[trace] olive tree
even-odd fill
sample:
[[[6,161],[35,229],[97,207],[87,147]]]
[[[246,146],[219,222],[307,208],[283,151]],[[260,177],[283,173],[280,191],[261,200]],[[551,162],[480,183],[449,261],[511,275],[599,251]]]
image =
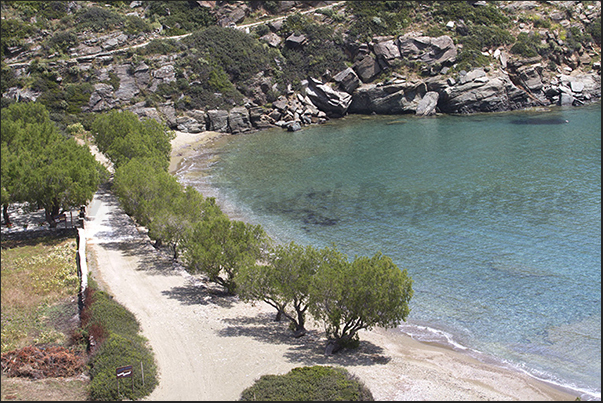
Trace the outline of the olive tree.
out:
[[[362,329],[369,330],[376,326],[392,328],[405,321],[410,312],[409,302],[413,294],[412,281],[406,270],[400,270],[389,257],[376,253],[372,258],[364,257],[356,257],[353,262],[349,262],[346,257],[334,249],[327,249],[325,262],[313,277],[310,289],[310,311],[314,318],[324,323],[328,341],[325,354],[331,354],[345,347],[356,347],[359,342],[358,331]]]
[[[254,225],[230,219],[225,215],[219,215],[196,223],[192,227],[186,234],[181,243],[183,251],[182,255],[186,270],[191,274],[200,273],[205,274],[211,282],[217,283],[225,288],[228,294],[235,295],[237,290],[236,275],[241,269],[256,264],[262,255],[262,250],[267,243],[267,236],[261,225]]]
[[[321,263],[321,253],[311,246],[303,247],[292,242],[286,245],[277,245],[271,248],[265,263],[247,267],[239,272],[237,279],[239,287],[238,295],[245,301],[262,300],[277,309],[276,321],[279,321],[283,315],[290,320],[296,337],[306,334],[305,323],[309,299],[309,287],[312,277],[316,272]]]
[[[46,220],[52,228],[56,227],[55,217],[60,211],[86,204],[91,200],[106,172],[104,168],[94,158],[87,147],[78,145],[74,139],[62,135],[54,123],[50,119],[48,111],[41,103],[14,103],[2,111],[1,139],[2,145],[2,168],[1,175],[3,208],[6,222],[8,218],[6,212],[8,204],[16,202],[27,202],[32,206],[44,209]]]

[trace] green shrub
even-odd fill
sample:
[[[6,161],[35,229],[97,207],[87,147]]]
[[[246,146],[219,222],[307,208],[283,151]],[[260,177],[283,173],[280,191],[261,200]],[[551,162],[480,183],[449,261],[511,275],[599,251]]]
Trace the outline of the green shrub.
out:
[[[523,57],[534,57],[539,55],[543,56],[550,52],[550,48],[548,44],[546,45],[541,44],[541,36],[537,33],[532,32],[532,33],[521,32],[518,36],[514,45],[510,49],[511,53],[519,55]]]
[[[79,42],[76,34],[72,31],[60,31],[51,37],[47,42],[46,48],[51,52],[61,52],[66,54],[69,48],[77,46]]]
[[[590,34],[593,40],[599,45],[601,45],[601,17],[599,17],[589,25],[588,26],[587,25],[586,32]]]
[[[125,33],[131,35],[137,35],[143,33],[147,33],[152,31],[151,25],[145,20],[135,15],[125,16],[124,31]]]
[[[171,39],[152,39],[147,46],[141,47],[136,50],[136,53],[140,55],[147,55],[158,54],[165,55],[182,51],[186,49],[186,46],[182,45],[181,42]]]
[[[326,366],[315,366],[311,367],[300,367],[292,369],[289,373],[282,375],[264,375],[251,386],[243,391],[239,400],[244,401],[365,401],[373,401],[374,399],[369,389],[360,381],[353,376],[345,368]]]
[[[93,336],[98,347],[92,351],[90,362],[90,399],[96,400],[112,401],[126,399],[135,400],[149,395],[158,384],[157,375],[157,370],[152,351],[147,345],[147,340],[139,334],[140,326],[134,315],[114,300],[106,293],[94,289],[95,283],[91,282],[86,294],[86,307],[82,313],[82,323],[84,335]],[[132,378],[121,380],[119,394],[117,392],[116,368],[128,365],[133,365],[133,375],[134,387],[132,391]],[[142,380],[142,370],[144,370],[144,386]]]
[[[84,7],[76,16],[78,30],[91,30],[95,32],[101,32],[117,28],[123,24],[124,20],[123,16],[114,12],[113,11],[98,7]]]
[[[152,22],[158,21],[165,27],[164,33],[170,36],[179,35],[198,30],[215,24],[215,18],[206,7],[202,7],[195,1],[149,1],[146,15]]]
[[[359,1],[347,3],[348,12],[355,16],[355,18],[350,27],[349,32],[350,37],[364,42],[368,42],[372,40],[373,36],[382,35],[394,35],[401,34],[404,28],[408,26],[412,18],[413,10],[418,7],[419,2],[409,1]]]
[[[431,2],[430,10],[436,21],[441,22],[464,20],[467,24],[471,23],[475,25],[491,26],[494,25],[502,27],[506,26],[511,21],[508,17],[504,15],[497,5],[490,2],[484,6],[473,6],[466,1],[460,1],[437,1]]]

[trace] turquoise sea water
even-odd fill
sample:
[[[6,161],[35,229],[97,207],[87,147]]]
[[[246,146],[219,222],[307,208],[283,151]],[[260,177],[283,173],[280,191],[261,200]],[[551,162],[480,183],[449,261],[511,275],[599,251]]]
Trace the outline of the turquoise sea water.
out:
[[[232,137],[215,150],[220,159],[208,166],[206,154],[188,160],[177,175],[184,184],[192,184],[208,196],[216,196],[230,215],[263,225],[272,237],[282,242],[293,241],[323,247],[334,243],[350,257],[383,252],[411,274],[415,292],[408,321],[399,329],[420,340],[445,343],[485,360],[521,369],[537,377],[575,390],[584,399],[601,400],[601,103],[578,108],[556,108],[546,112],[524,112],[419,118],[412,116],[351,116],[293,133],[276,130]]]

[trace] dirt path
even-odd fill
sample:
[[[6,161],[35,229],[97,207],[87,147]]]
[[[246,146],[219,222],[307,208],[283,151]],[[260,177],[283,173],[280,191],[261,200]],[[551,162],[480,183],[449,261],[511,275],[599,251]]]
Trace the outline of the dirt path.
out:
[[[294,339],[288,340],[285,325],[273,323],[269,313],[263,313],[261,308],[241,303],[233,297],[225,297],[202,285],[194,285],[195,280],[152,247],[147,237],[139,232],[133,222],[119,207],[116,198],[105,189],[98,192],[88,207],[88,215],[85,227],[88,249],[96,260],[94,277],[114,298],[135,314],[156,355],[160,374],[160,384],[147,400],[237,400],[244,388],[250,386],[256,378],[265,373],[287,372],[293,365],[282,358],[293,344],[302,345]]]

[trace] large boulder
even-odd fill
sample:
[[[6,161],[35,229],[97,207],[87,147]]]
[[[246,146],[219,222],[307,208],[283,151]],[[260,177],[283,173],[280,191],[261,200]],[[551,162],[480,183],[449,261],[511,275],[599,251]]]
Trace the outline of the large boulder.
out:
[[[360,80],[354,70],[350,67],[336,74],[333,78],[334,81],[339,84],[340,88],[351,95],[355,89],[360,85]]]
[[[358,75],[364,83],[371,82],[382,70],[377,61],[373,57],[369,55],[365,55],[363,58],[354,63],[353,68]]]
[[[252,128],[248,109],[243,106],[241,107],[235,107],[230,110],[228,116],[228,123],[229,131],[233,134],[237,134],[243,132],[248,131]]]
[[[278,48],[282,40],[277,34],[273,32],[269,32],[269,33],[259,38],[261,41],[265,41],[269,46],[276,48]]]
[[[398,37],[397,42],[400,52],[401,57],[407,58],[420,61],[430,65],[437,63],[442,65],[447,64],[452,64],[456,60],[457,50],[452,39],[447,34],[436,38],[423,36],[413,36],[411,33],[403,36]]]
[[[418,103],[416,111],[416,115],[423,116],[428,116],[436,114],[436,109],[439,97],[438,93],[434,91],[428,91]]]
[[[115,103],[113,88],[111,85],[104,83],[98,83],[94,85],[94,92],[91,94],[88,105],[88,110],[94,112],[98,112],[106,110],[111,109]]]
[[[362,84],[355,92],[349,110],[350,113],[368,114],[374,113],[379,114],[394,114],[413,113],[417,110],[418,104],[427,91],[426,86],[423,82],[411,82],[407,83],[397,83],[384,85],[372,84]]]
[[[306,90],[306,94],[314,106],[328,114],[341,116],[345,115],[352,101],[352,96],[346,92],[335,90],[328,85],[321,82],[313,78],[309,78]]]
[[[393,39],[385,40],[379,40],[376,38],[373,40],[377,39],[376,43],[373,46],[373,50],[381,67],[384,68],[388,67],[393,60],[401,57],[401,53],[397,44]]]
[[[207,113],[208,125],[208,129],[211,131],[221,132],[224,133],[228,132],[228,127],[229,129],[228,122],[229,112],[225,110],[208,110]]]
[[[471,80],[444,88],[440,93],[440,99],[438,103],[439,109],[445,113],[465,113],[482,112],[505,111],[540,105],[540,102],[536,101],[532,98],[524,91],[516,87],[511,81],[507,75],[503,74],[489,76],[481,76]]]
[[[115,91],[114,96],[117,100],[127,103],[135,96],[140,92],[140,91],[136,83],[135,77],[129,74],[130,65],[119,65],[115,67],[115,72],[121,82],[117,90]]]

